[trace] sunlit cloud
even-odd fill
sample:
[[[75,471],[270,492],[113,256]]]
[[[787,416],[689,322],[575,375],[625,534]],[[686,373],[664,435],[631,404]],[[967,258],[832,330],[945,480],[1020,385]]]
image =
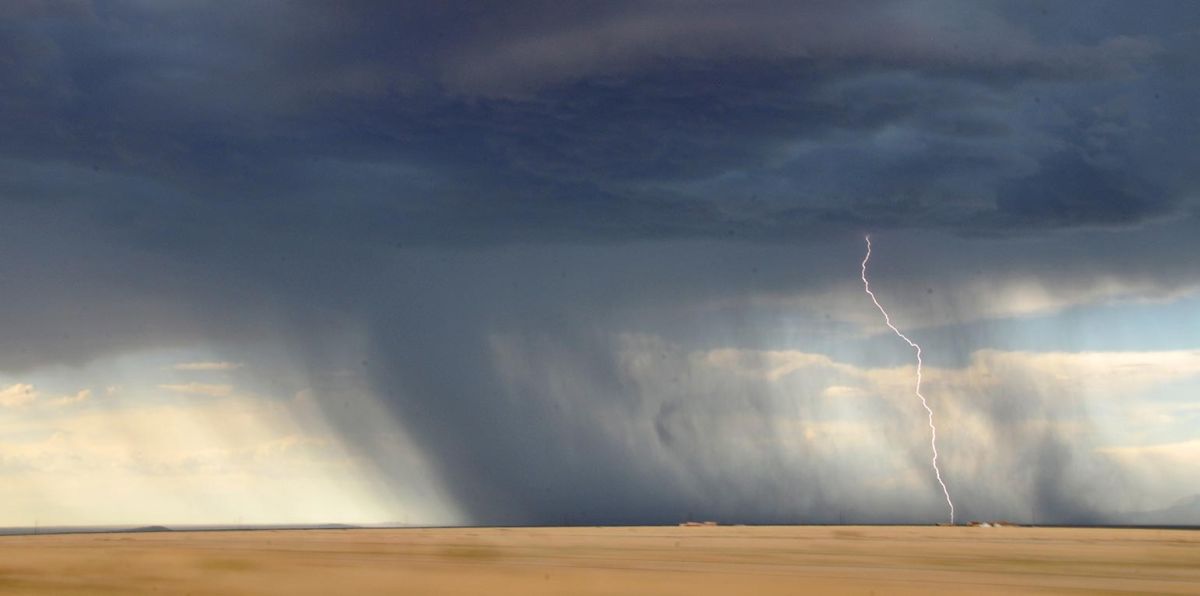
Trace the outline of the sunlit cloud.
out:
[[[1112,446],[1097,448],[1098,454],[1111,459],[1125,471],[1132,480],[1138,484],[1142,494],[1147,497],[1143,506],[1151,509],[1163,507],[1178,499],[1196,499],[1200,493],[1200,439],[1195,439],[1131,446]],[[1193,509],[1191,517],[1162,520],[1158,523],[1200,523],[1197,512]],[[1155,499],[1155,495],[1167,495],[1167,497]]]
[[[708,351],[703,358],[710,365],[742,374],[761,376],[770,381],[775,381],[794,372],[809,368],[825,368],[848,372],[851,368],[835,362],[826,355],[792,350],[784,351],[767,351],[724,349]]]
[[[65,395],[49,400],[48,404],[53,407],[66,407],[82,403],[92,398],[92,392],[90,389],[84,389],[72,395]]]
[[[1192,468],[1200,468],[1200,439],[1193,440],[1137,446],[1104,447],[1097,450],[1114,457],[1131,459],[1146,458],[1157,458],[1170,461],[1175,464]]]
[[[244,367],[244,363],[223,361],[201,361],[197,362],[184,362],[175,364],[172,368],[178,371],[230,371],[240,369]]]
[[[863,397],[870,394],[864,388],[841,385],[831,385],[822,390],[822,397],[834,399],[841,398],[846,398]]]
[[[18,408],[26,406],[37,400],[39,395],[33,385],[22,383],[17,383],[4,388],[0,390],[0,407],[7,408]]]
[[[5,426],[6,439],[0,442],[0,499],[8,505],[0,514],[0,525],[25,525],[37,516],[45,523],[220,523],[240,519],[247,523],[398,522],[411,511],[420,511],[421,518],[455,522],[449,507],[413,500],[396,504],[371,477],[370,467],[322,424],[318,404],[312,399],[275,400],[207,386],[183,385],[184,393],[202,393],[213,398],[169,403],[142,399],[116,400],[104,408],[69,408],[93,399],[91,389],[38,402],[46,405],[32,417],[24,412]],[[37,392],[31,385],[25,384],[4,390],[18,397]],[[394,433],[388,441],[403,453],[407,441]],[[409,479],[415,484],[429,482],[415,475]],[[107,497],[101,501],[93,497],[102,491]]]
[[[209,384],[192,382],[184,384],[164,384],[158,385],[159,388],[175,393],[191,395],[202,395],[216,397],[225,397],[233,394],[233,386],[226,384]]]

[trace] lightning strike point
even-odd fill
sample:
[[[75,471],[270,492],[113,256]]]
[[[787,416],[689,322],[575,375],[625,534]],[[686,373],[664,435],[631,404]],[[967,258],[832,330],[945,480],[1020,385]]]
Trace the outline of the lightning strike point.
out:
[[[899,337],[915,350],[917,362],[915,392],[928,416],[928,423],[931,435],[932,458],[931,462],[937,481],[941,488],[948,506],[950,524],[954,525],[954,505],[945,483],[942,478],[938,464],[937,435],[933,412],[929,406],[925,397],[921,392],[922,376],[922,350],[920,346],[906,336],[892,323],[889,315],[870,288],[867,276],[867,265],[871,255],[872,247],[869,235],[865,236],[867,250],[861,266],[861,277],[866,292],[883,316],[886,325]]]

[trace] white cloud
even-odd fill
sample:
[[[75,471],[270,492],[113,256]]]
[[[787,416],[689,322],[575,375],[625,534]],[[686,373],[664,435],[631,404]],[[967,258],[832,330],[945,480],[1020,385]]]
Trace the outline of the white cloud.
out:
[[[1067,390],[1097,396],[1135,398],[1152,387],[1200,375],[1200,350],[1121,352],[1036,352],[981,350],[974,353],[969,366],[956,372],[939,369],[931,369],[933,380],[956,384],[969,380],[974,384],[1003,382],[1005,377],[1014,373],[1020,374],[1042,389]]]
[[[193,395],[203,395],[215,397],[227,397],[233,394],[233,386],[225,384],[206,384],[193,382],[185,384],[166,384],[158,385],[159,389],[164,389],[172,392]]]
[[[221,361],[200,361],[196,362],[185,362],[175,364],[172,368],[179,371],[227,371],[236,370],[244,367],[244,363]]]
[[[770,381],[776,381],[792,373],[805,369],[821,368],[837,370],[841,372],[850,372],[853,368],[836,362],[824,355],[793,350],[773,351],[762,351],[727,349],[719,349],[706,352],[703,359],[709,365],[745,375],[760,376]]]
[[[1184,468],[1196,468],[1200,471],[1200,438],[1186,441],[1138,446],[1103,447],[1096,451],[1118,458],[1126,459],[1157,458],[1169,461]]]
[[[822,397],[835,399],[840,398],[847,398],[864,397],[871,394],[865,388],[843,385],[831,385],[822,390]]]
[[[93,392],[89,389],[84,389],[72,395],[66,395],[49,400],[48,404],[54,407],[64,407],[81,403],[90,399]]]
[[[17,383],[0,390],[0,407],[7,408],[20,408],[29,405],[38,399],[39,394],[32,384]]]
[[[929,391],[993,388],[1017,377],[1041,390],[1082,392],[1091,395],[1132,396],[1158,385],[1200,376],[1200,350],[1117,352],[1046,352],[1006,351],[986,349],[973,352],[968,366],[958,368],[924,367],[924,387]],[[710,367],[770,382],[780,382],[796,371],[822,372],[839,380],[824,388],[824,393],[830,397],[861,395],[867,385],[884,392],[911,392],[916,365],[881,368],[865,368],[835,361],[825,355],[792,350],[754,350],[718,349],[704,352],[697,360]]]

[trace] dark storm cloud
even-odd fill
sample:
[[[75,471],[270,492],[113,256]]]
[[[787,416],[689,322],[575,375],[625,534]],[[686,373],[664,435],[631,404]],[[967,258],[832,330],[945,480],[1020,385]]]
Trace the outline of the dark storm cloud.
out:
[[[1003,255],[1019,255],[1040,279],[1076,283],[1087,272],[1136,275],[1147,256],[1170,256],[1173,246],[1087,235],[1086,245],[1140,256],[1108,261],[1071,248],[1064,235],[1073,228],[1134,228],[1161,219],[1190,230],[1198,182],[1195,62],[1200,40],[1185,24],[1200,21],[1195,3],[1159,3],[1151,11],[1123,5],[909,3],[769,2],[245,3],[222,13],[203,3],[20,1],[0,9],[0,186],[5,371],[80,361],[108,352],[199,341],[283,340],[315,369],[328,366],[321,345],[330,329],[365,328],[367,356],[353,365],[365,373],[474,521],[665,521],[685,511],[753,521],[825,519],[853,484],[817,453],[786,457],[775,446],[777,408],[758,389],[686,383],[692,368],[663,348],[673,377],[647,381],[621,360],[622,333],[674,334],[693,347],[778,342],[777,321],[740,309],[698,312],[697,304],[828,288],[856,269],[861,247],[846,231],[927,228],[939,246],[897,247],[902,256],[937,257],[950,235],[1022,236],[1025,243],[972,252],[958,243],[939,280],[961,281],[972,267],[1006,266]],[[1060,520],[1094,515],[1074,496],[1038,480],[1035,501]],[[900,496],[896,501],[855,503],[864,520],[927,518],[923,505]],[[1028,440],[1054,454],[1041,468],[1051,475],[1068,465],[1072,451],[1053,433]],[[721,451],[746,435],[763,439],[739,457]],[[1194,265],[1175,258],[1158,271],[1195,276]],[[747,416],[731,429],[719,424],[733,403]],[[512,376],[523,358],[538,372]],[[1039,462],[1036,448],[1012,456]]]
[[[1088,164],[1077,156],[1070,155],[1054,159],[1047,159],[1038,173],[1000,185],[997,205],[1002,217],[1011,217],[1020,225],[1032,228],[1047,226],[1074,226],[1090,224],[1120,224],[1167,212],[1170,206],[1160,188],[1140,188],[1149,182],[1125,179],[1123,171],[1114,172]]]
[[[1103,132],[1110,146],[1153,136],[1157,141],[1138,155],[1179,155],[1192,133],[1155,121],[1153,130],[1114,130],[1114,120],[1139,118],[1155,108],[1149,101],[1167,58],[1186,48],[1142,30],[1130,36],[1114,21],[1103,35],[1080,40],[1032,34],[1023,23],[1041,18],[1037,10],[1006,19],[981,7],[888,3],[557,3],[425,5],[421,3],[302,3],[219,14],[203,6],[111,2],[94,5],[34,3],[4,24],[5,135],[0,150],[17,159],[55,160],[116,171],[169,186],[210,212],[229,202],[288,195],[288,209],[307,214],[333,209],[415,223],[396,231],[419,243],[451,243],[561,237],[622,238],[726,235],[732,225],[743,238],[774,238],[821,226],[1021,230],[1036,216],[1044,227],[1128,224],[1172,214],[1196,191],[1193,176],[1165,188],[1149,184],[1142,165],[1117,155],[1107,161],[1088,141]],[[1048,189],[1062,184],[1097,195],[1064,202]],[[428,231],[426,221],[460,230],[444,238]],[[1093,117],[1098,105],[1120,102],[1108,118]]]

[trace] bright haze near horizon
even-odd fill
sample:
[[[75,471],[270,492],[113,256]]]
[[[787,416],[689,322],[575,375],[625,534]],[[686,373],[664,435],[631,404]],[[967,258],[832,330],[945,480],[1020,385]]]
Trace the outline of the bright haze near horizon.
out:
[[[872,237],[871,286],[898,326],[925,350],[924,391],[937,420],[941,471],[961,519],[1049,523],[1200,523],[1200,64],[1200,2],[579,2],[163,2],[147,0],[5,0],[0,18],[0,526],[175,523],[648,524],[707,518],[732,523],[944,522],[947,508],[930,466],[926,414],[913,394],[914,352],[886,328],[858,279],[867,233]]]

